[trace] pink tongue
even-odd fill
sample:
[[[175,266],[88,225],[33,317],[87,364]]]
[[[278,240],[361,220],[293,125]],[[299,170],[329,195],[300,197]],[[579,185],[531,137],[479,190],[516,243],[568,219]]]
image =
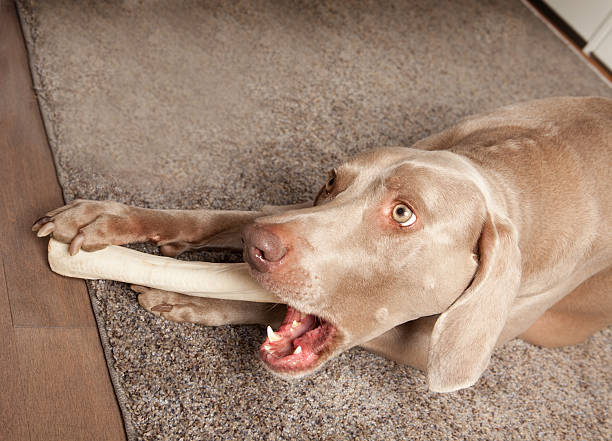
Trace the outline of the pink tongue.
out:
[[[288,311],[282,324],[276,333],[283,337],[292,340],[303,335],[303,334],[314,327],[315,317],[311,315],[302,314],[301,312],[291,307],[288,307]]]
[[[266,358],[272,357],[277,358],[286,357],[290,355],[294,357],[293,353],[297,346],[296,340],[315,327],[315,316],[303,314],[301,312],[291,307],[288,307],[287,313],[282,324],[278,330],[274,332],[273,341],[268,337],[262,345],[260,350],[264,354],[266,354]],[[302,346],[302,350],[307,348]],[[301,354],[295,354],[296,357]]]
[[[318,353],[329,339],[335,334],[335,328],[324,322],[319,325],[315,316],[304,314],[289,306],[283,323],[277,331],[269,335],[261,346],[259,352],[261,359],[274,369],[282,371],[292,371],[309,368],[315,364],[318,357]],[[268,332],[273,332],[270,328]]]

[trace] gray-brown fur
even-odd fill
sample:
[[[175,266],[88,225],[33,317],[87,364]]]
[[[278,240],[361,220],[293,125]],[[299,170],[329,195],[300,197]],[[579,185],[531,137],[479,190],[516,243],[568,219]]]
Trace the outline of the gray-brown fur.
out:
[[[364,153],[337,168],[337,176],[311,207],[294,206],[251,212],[143,210],[111,202],[79,201],[54,211],[35,224],[34,230],[72,243],[71,251],[76,253],[81,245],[95,250],[101,246],[149,240],[163,246],[180,243],[181,251],[213,245],[220,235],[233,244],[238,242],[238,226],[253,223],[287,247],[271,269],[252,268],[253,277],[287,304],[330,321],[340,330],[333,345],[319,360],[315,369],[333,356],[357,344],[419,368],[426,368],[431,390],[450,391],[473,385],[486,367],[494,347],[520,335],[537,344],[551,344],[551,332],[555,334],[554,346],[575,343],[577,332],[584,338],[612,322],[612,300],[600,282],[593,291],[580,288],[592,279],[609,281],[612,271],[611,207],[612,181],[598,177],[607,176],[612,158],[612,100],[603,98],[556,98],[524,103],[466,119],[454,127],[417,143],[413,148],[384,148]],[[236,307],[235,302],[198,302],[180,295],[138,288],[142,306],[171,320],[216,324],[267,323],[271,315],[259,308]],[[405,338],[406,323],[422,319],[430,328],[429,339],[420,325],[418,343],[399,357],[397,348]],[[408,204],[419,220],[408,228],[400,227],[390,218],[390,210],[399,201]],[[570,331],[565,339],[559,336],[559,320]],[[565,303],[560,311],[554,305],[566,297]]]

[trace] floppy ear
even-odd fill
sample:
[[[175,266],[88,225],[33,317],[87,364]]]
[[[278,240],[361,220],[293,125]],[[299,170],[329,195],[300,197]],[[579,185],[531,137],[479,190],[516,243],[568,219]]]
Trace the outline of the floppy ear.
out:
[[[479,241],[480,263],[471,284],[464,292],[437,320],[430,339],[428,359],[428,385],[431,390],[437,392],[449,392],[471,386],[475,383],[486,368],[497,341],[504,327],[510,309],[519,287],[521,275],[521,256],[518,246],[516,229],[509,221],[489,213],[483,227]]]

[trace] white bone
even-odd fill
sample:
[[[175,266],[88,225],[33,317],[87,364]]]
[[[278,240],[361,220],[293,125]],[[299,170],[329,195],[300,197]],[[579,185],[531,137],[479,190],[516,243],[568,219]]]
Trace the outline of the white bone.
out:
[[[193,296],[245,301],[278,303],[279,299],[264,289],[250,276],[247,263],[219,263],[184,261],[171,258],[152,255],[118,246],[109,246],[102,250],[94,252],[79,251],[76,255],[70,256],[67,245],[51,238],[48,247],[48,261],[53,272],[66,276],[85,279],[102,279],[119,281]]]

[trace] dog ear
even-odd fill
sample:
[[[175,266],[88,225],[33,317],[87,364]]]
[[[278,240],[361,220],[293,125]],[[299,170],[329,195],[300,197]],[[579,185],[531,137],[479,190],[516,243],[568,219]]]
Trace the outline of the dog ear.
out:
[[[475,383],[486,368],[497,341],[505,325],[506,319],[519,287],[521,276],[521,257],[518,245],[516,228],[508,221],[488,212],[479,241],[479,266],[470,286],[463,293],[437,320],[431,336],[428,357],[428,385],[431,390],[437,392],[449,392],[471,386]]]

